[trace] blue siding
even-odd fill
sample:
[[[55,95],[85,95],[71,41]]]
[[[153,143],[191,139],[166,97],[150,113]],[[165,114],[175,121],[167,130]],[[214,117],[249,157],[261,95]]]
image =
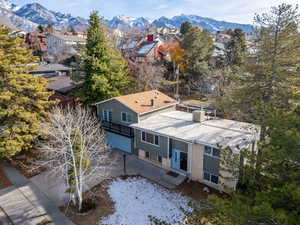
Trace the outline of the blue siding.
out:
[[[105,132],[106,134],[107,144],[113,148],[115,148],[128,153],[132,153],[132,139],[110,132]]]

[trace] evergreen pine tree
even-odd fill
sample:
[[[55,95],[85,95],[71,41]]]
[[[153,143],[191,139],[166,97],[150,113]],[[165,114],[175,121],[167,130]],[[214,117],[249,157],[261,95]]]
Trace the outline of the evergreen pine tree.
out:
[[[193,27],[190,31],[185,34],[181,44],[185,52],[184,57],[184,74],[187,81],[192,83],[199,82],[203,82],[210,74],[209,64],[209,60],[212,55],[214,48],[212,39],[207,31],[202,31],[197,27]]]
[[[246,44],[245,33],[240,29],[235,29],[232,33],[232,35],[231,40],[227,43],[226,47],[226,51],[227,61],[230,66],[242,66],[245,62],[246,53],[247,49]]]
[[[114,47],[113,43],[109,40],[107,30],[103,22],[99,17],[97,13],[93,12],[90,16],[89,22],[90,24],[88,31],[84,65],[86,76],[84,87],[85,103],[92,103],[109,98],[124,94],[130,91],[131,78],[129,77],[127,64],[118,50]]]
[[[0,26],[0,158],[12,156],[18,152],[29,149],[33,146],[33,142],[39,137],[41,125],[47,114],[47,109],[53,104],[47,100],[51,93],[47,91],[47,82],[44,78],[38,77],[28,74],[29,70],[34,69],[23,65],[34,62],[36,60],[28,50],[21,46],[25,43],[20,39],[9,36],[10,31],[2,26]]]
[[[185,23],[184,21],[181,25],[180,29],[180,33],[184,35],[189,32],[192,28],[193,27],[191,23],[187,21]]]
[[[43,25],[38,25],[37,30],[39,33],[44,33],[45,31],[45,29]]]

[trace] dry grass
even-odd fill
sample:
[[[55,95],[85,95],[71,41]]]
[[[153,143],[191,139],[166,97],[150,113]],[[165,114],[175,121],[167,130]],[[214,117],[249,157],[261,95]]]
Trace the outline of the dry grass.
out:
[[[43,168],[37,165],[35,162],[39,159],[40,155],[38,150],[33,149],[29,151],[24,151],[18,154],[9,160],[9,163],[14,167],[18,169],[26,178],[30,178],[39,174],[45,170],[45,168]]]
[[[220,192],[207,186],[207,185],[194,181],[186,181],[176,187],[175,191],[182,193],[182,194],[191,198],[196,201],[206,200],[207,199],[209,195],[213,194],[217,195],[221,197],[225,197],[227,195],[225,194]],[[209,189],[209,193],[205,192],[204,189],[204,188],[208,188]]]

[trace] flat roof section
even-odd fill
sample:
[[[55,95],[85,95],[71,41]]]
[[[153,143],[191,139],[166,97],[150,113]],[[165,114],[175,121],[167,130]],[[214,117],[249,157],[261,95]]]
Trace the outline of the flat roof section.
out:
[[[223,147],[230,147],[237,150],[237,145],[242,148],[248,146],[252,141],[258,140],[260,127],[253,124],[236,121],[217,118],[218,119],[208,118],[203,122],[194,122],[192,113],[190,113],[179,111],[173,111],[152,116],[135,124],[130,125],[134,128],[145,130],[179,139],[193,143],[206,144],[217,147],[219,145]]]

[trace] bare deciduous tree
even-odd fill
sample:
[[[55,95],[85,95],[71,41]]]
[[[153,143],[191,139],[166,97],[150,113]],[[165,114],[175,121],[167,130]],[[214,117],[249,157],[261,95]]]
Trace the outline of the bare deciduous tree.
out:
[[[143,91],[155,89],[159,89],[162,87],[162,83],[165,79],[164,78],[165,69],[164,66],[154,63],[140,63],[142,64],[137,64],[133,66],[133,69],[137,84],[139,90]]]
[[[112,165],[113,161],[110,156],[110,150],[106,146],[105,138],[100,124],[95,116],[87,109],[78,106],[75,108],[67,108],[63,109],[58,107],[53,110],[50,114],[49,123],[46,124],[43,131],[47,137],[46,141],[41,143],[41,150],[43,154],[43,160],[41,163],[48,168],[54,173],[64,178],[69,189],[65,190],[71,194],[73,203],[77,206],[80,212],[82,208],[83,198],[83,193],[91,186],[96,184],[95,182],[101,178],[108,178],[109,176],[108,170]]]

